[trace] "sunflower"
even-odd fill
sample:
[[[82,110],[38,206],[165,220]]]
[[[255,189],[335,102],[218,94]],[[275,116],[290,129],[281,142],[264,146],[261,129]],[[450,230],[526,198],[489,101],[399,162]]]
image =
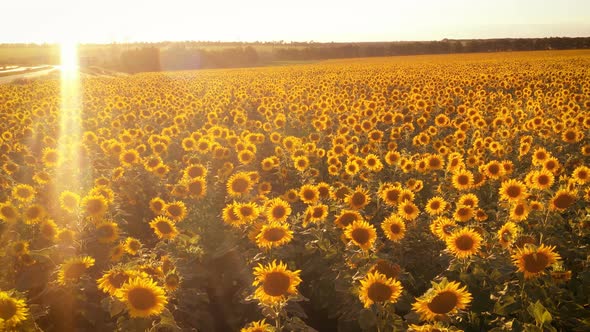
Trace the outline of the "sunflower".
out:
[[[382,222],[381,227],[385,234],[388,239],[392,241],[397,242],[404,238],[406,230],[406,226],[404,221],[400,217],[396,215],[391,215]]]
[[[206,167],[204,165],[200,164],[191,164],[184,169],[183,172],[184,177],[191,178],[189,179],[200,178],[205,178],[207,175],[208,171]]]
[[[283,222],[287,220],[292,211],[291,207],[289,203],[280,198],[273,198],[266,203],[265,208],[265,215],[268,221],[273,222]]]
[[[21,202],[28,202],[34,199],[36,192],[34,188],[32,186],[24,184],[18,184],[12,188],[12,197]]]
[[[236,201],[225,206],[222,211],[222,218],[225,223],[233,227],[238,227],[246,223],[246,220],[243,219],[237,214],[236,209],[239,205]]]
[[[118,239],[119,235],[119,228],[117,223],[108,221],[103,221],[96,226],[96,230],[97,238],[100,243],[112,243]]]
[[[119,159],[121,163],[124,167],[129,167],[135,164],[140,162],[140,157],[138,152],[134,149],[131,149],[124,151],[119,155]]]
[[[155,197],[151,199],[149,203],[149,207],[152,212],[157,215],[162,214],[165,206],[166,206],[166,202],[161,198],[159,197]]]
[[[432,216],[443,214],[448,204],[443,198],[439,196],[435,196],[435,197],[430,198],[427,203],[425,209],[428,214]]]
[[[542,148],[539,148],[535,149],[532,155],[532,161],[533,165],[542,165],[546,160],[550,158],[550,154],[546,149],[541,147]]]
[[[256,237],[256,244],[261,248],[269,249],[274,247],[278,247],[288,243],[292,240],[293,236],[293,231],[289,229],[289,225],[285,223],[272,221],[272,222],[263,225],[260,231]]]
[[[261,264],[254,268],[253,274],[255,278],[252,286],[258,286],[253,296],[263,304],[270,305],[288,300],[290,296],[298,295],[298,292],[296,288],[301,282],[299,275],[301,271],[292,271],[288,270],[286,264],[280,262],[277,264],[275,259],[273,262],[265,266]]]
[[[554,181],[554,174],[545,169],[543,169],[539,171],[535,171],[531,173],[531,187],[533,188],[542,190],[550,188],[553,185]]]
[[[420,212],[417,206],[412,202],[408,200],[404,200],[398,207],[398,214],[404,219],[409,221],[414,220],[417,218]]]
[[[506,248],[510,247],[515,240],[518,234],[518,230],[517,225],[511,222],[506,222],[500,229],[497,233],[498,240],[502,247],[502,248],[506,249]]]
[[[106,213],[108,209],[108,205],[107,201],[103,196],[99,195],[90,195],[83,198],[81,205],[86,215],[90,217],[99,219]]]
[[[504,173],[504,169],[501,163],[495,160],[493,160],[484,165],[483,168],[483,172],[488,178],[493,179],[499,179]]]
[[[56,149],[52,148],[44,148],[42,152],[42,155],[41,160],[46,168],[58,166],[62,162],[62,158],[60,154]]]
[[[440,239],[444,241],[451,236],[453,232],[457,226],[455,220],[440,216],[431,223],[430,228],[431,232],[435,235]]]
[[[39,223],[39,230],[43,238],[49,241],[54,241],[58,233],[58,227],[56,223],[51,219],[46,219]]]
[[[378,172],[382,170],[383,168],[383,164],[380,160],[378,156],[374,154],[368,154],[365,158],[364,163],[367,169],[373,172]]]
[[[370,203],[370,198],[367,190],[359,186],[357,186],[355,190],[351,193],[345,197],[345,201],[351,209],[356,210],[364,209],[363,208]]]
[[[171,219],[163,216],[158,216],[152,220],[149,224],[151,228],[152,228],[159,239],[172,239],[178,235],[178,232],[174,223]]]
[[[302,185],[299,191],[299,199],[306,204],[313,204],[317,202],[319,198],[319,191],[316,186],[308,184]]]
[[[403,288],[401,284],[398,280],[391,278],[387,278],[385,275],[378,272],[369,272],[367,276],[360,281],[359,297],[365,308],[369,308],[373,303],[396,303],[402,292]]]
[[[241,329],[240,332],[271,332],[275,331],[274,326],[270,325],[265,322],[265,319],[262,320],[249,323],[249,324]]]
[[[526,201],[519,201],[512,205],[509,216],[510,219],[516,221],[521,221],[526,220],[528,216],[531,209],[530,208]]]
[[[104,273],[102,277],[97,280],[97,284],[99,289],[108,294],[112,296],[115,296],[120,288],[134,276],[138,275],[136,271],[127,270],[117,267],[115,267]]]
[[[398,264],[394,264],[388,260],[384,259],[378,259],[368,272],[369,273],[373,273],[377,272],[383,275],[387,278],[395,279],[399,276],[401,272],[401,268]]]
[[[474,182],[474,178],[473,173],[465,169],[458,169],[453,172],[452,179],[452,183],[453,187],[459,190],[467,190],[471,188],[473,186]]]
[[[458,258],[467,258],[472,255],[477,254],[482,244],[483,239],[480,234],[473,230],[469,228],[463,228],[454,231],[446,240],[447,249]]]
[[[130,254],[131,255],[136,255],[139,250],[140,250],[142,246],[141,242],[137,239],[132,237],[127,237],[124,243],[124,251]]]
[[[348,225],[345,229],[344,232],[345,237],[350,240],[356,245],[365,251],[369,250],[373,245],[376,239],[376,231],[374,227],[367,222],[363,220],[357,220]]]
[[[554,195],[550,201],[549,206],[550,210],[555,211],[564,211],[572,205],[576,201],[577,197],[577,192],[572,190],[564,189],[559,189]]]
[[[25,300],[19,298],[8,292],[0,291],[0,329],[10,331],[15,327],[27,319],[29,315],[29,309],[26,304]]]
[[[457,202],[457,205],[468,206],[474,209],[478,207],[479,201],[478,197],[474,194],[472,193],[468,193],[460,196]]]
[[[47,213],[43,205],[37,204],[33,204],[25,209],[23,215],[24,220],[26,224],[34,224],[40,221],[45,217]]]
[[[420,315],[421,319],[430,321],[443,319],[446,316],[454,314],[460,310],[466,309],[472,300],[471,294],[467,291],[466,286],[461,287],[459,283],[453,281],[449,282],[445,278],[440,283],[436,283],[412,305],[412,308]]]
[[[340,228],[344,228],[356,221],[364,220],[362,216],[358,211],[352,210],[344,210],[340,212],[340,214],[335,218],[334,223]]]
[[[552,173],[555,174],[557,174],[561,167],[559,160],[553,157],[552,157],[550,158],[549,158],[543,162],[543,169],[547,170]]]
[[[401,192],[402,194],[402,187],[398,185],[393,185],[389,183],[386,183],[380,186],[379,192],[379,196],[387,205],[391,206],[395,206],[399,203],[400,197]]]
[[[149,278],[136,277],[127,282],[118,290],[116,295],[119,299],[121,301],[126,304],[129,313],[131,317],[147,317],[160,314],[164,310],[167,303],[167,299],[163,288],[157,285],[154,281]]]
[[[453,215],[453,218],[457,221],[462,222],[466,222],[473,218],[474,214],[474,210],[471,206],[465,205],[458,205]]]
[[[502,182],[501,187],[499,190],[500,198],[504,200],[507,200],[512,202],[516,202],[521,200],[527,197],[526,187],[523,183],[515,179],[511,179],[506,181]]]
[[[590,180],[590,168],[584,165],[583,165],[576,167],[572,173],[571,177],[577,184],[582,185],[588,183]]]
[[[555,263],[560,259],[560,255],[554,252],[556,246],[546,246],[542,244],[538,247],[531,245],[525,245],[524,248],[519,248],[516,253],[512,255],[513,262],[517,267],[519,272],[524,272],[524,277],[528,279],[536,277],[544,273],[544,269]]]
[[[10,202],[3,202],[5,203],[0,203],[0,220],[11,223],[15,222],[20,218],[19,213],[17,208]]]
[[[324,220],[325,220],[328,215],[328,206],[323,204],[319,204],[315,205],[312,205],[308,206],[305,212],[306,216],[310,217],[306,218],[303,224],[303,227],[306,227],[308,222],[314,223],[318,223]]]
[[[81,257],[75,257],[65,260],[63,264],[62,263],[58,272],[58,283],[62,285],[66,285],[70,282],[76,282],[83,276],[87,269],[93,266],[95,262],[95,259],[89,256],[85,256]]]
[[[174,270],[166,274],[166,275],[164,279],[164,286],[167,291],[172,292],[176,290],[177,290],[180,285],[181,282],[181,278],[179,274]]]
[[[115,262],[120,260],[125,253],[125,243],[120,243],[114,247],[109,251],[110,261]]]
[[[309,158],[305,156],[298,156],[300,157],[293,158],[293,162],[294,168],[300,172],[302,172],[306,170],[309,166],[310,162],[309,163]]]
[[[185,184],[187,188],[188,192],[189,195],[194,198],[198,200],[198,199],[202,199],[206,195],[207,191],[207,183],[205,179],[205,178],[198,177],[196,178],[192,178],[189,180],[185,181]]]
[[[235,197],[244,195],[248,193],[253,187],[253,182],[251,178],[247,172],[239,172],[234,174],[228,179],[227,184],[227,192],[230,196]]]
[[[176,222],[182,221],[186,216],[187,214],[187,208],[184,202],[180,201],[172,201],[174,202],[167,203],[163,209],[166,215],[167,216]]]

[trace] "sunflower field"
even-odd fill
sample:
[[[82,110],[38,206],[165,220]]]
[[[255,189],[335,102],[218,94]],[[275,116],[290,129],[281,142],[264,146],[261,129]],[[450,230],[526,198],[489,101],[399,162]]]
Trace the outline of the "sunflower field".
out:
[[[71,94],[59,78],[0,86],[0,330],[14,331],[590,331],[590,51],[549,51],[543,52],[423,56],[341,60],[277,67],[136,74],[118,77],[82,77]]]

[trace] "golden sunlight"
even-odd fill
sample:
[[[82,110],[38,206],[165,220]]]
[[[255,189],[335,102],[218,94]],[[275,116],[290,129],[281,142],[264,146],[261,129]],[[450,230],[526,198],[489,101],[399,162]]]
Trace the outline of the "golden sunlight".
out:
[[[61,100],[59,118],[60,128],[58,140],[58,151],[63,162],[59,167],[57,174],[57,183],[65,187],[78,187],[80,176],[79,158],[80,126],[81,119],[80,116],[81,103],[80,88],[80,75],[78,61],[78,44],[72,41],[65,41],[60,44],[60,96]]]

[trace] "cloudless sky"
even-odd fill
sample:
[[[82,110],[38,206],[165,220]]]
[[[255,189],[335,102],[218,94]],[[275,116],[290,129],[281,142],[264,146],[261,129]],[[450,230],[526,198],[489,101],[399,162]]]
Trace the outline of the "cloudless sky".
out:
[[[318,41],[323,42],[425,40],[485,38],[570,36],[590,36],[590,0],[412,0],[220,0],[216,1],[186,0],[8,0],[0,5],[0,43],[19,42],[53,42],[70,41],[108,43],[112,42],[179,40],[238,41]]]

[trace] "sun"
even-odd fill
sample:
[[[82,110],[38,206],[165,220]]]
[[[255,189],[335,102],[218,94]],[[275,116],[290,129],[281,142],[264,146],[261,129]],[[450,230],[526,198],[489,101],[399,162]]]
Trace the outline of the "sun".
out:
[[[78,63],[79,65],[78,56],[78,45],[75,41],[71,40],[63,40],[60,44],[60,69],[62,73],[62,79],[65,73],[71,76],[78,70]]]

